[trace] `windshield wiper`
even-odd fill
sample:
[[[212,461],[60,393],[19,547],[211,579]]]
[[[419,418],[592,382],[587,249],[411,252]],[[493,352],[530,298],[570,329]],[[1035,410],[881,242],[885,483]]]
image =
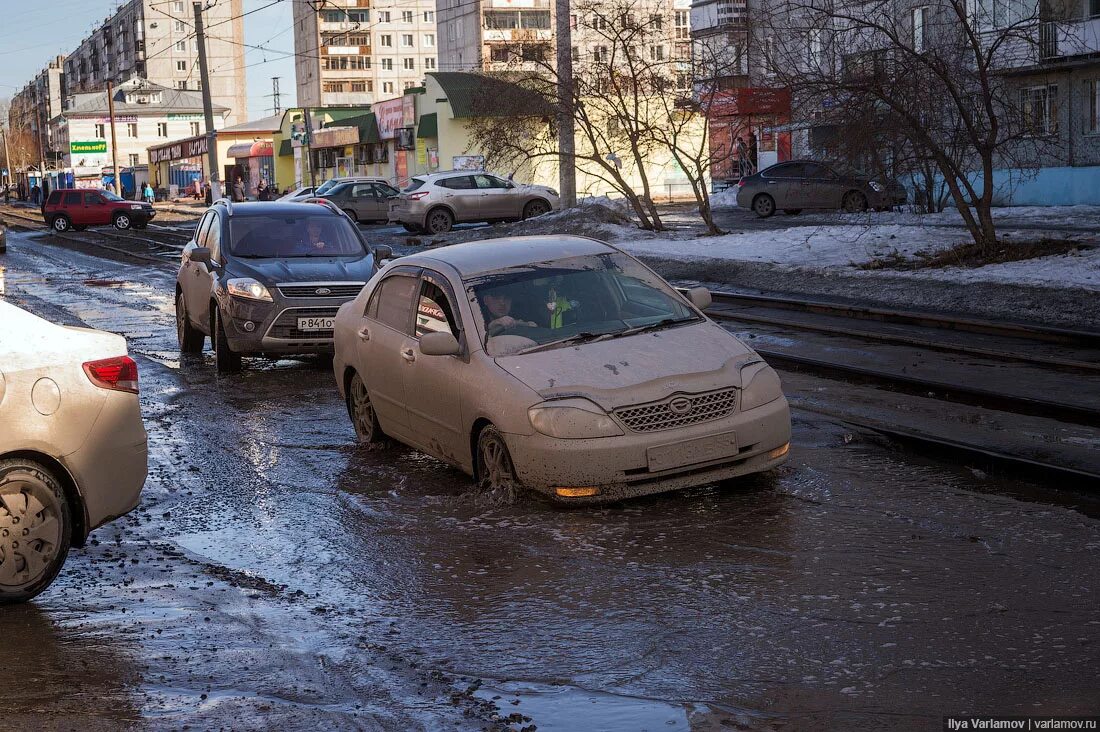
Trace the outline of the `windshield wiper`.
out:
[[[582,332],[568,337],[528,347],[517,352],[515,355],[519,355],[536,352],[549,349],[558,346],[567,345],[584,342],[594,342],[613,337],[618,334],[611,332],[604,332],[598,333],[586,332]]]
[[[615,337],[623,337],[650,331],[658,330],[675,325],[690,322],[698,322],[700,318],[694,317],[688,317],[684,318],[665,318],[656,322],[623,330],[614,334]]]

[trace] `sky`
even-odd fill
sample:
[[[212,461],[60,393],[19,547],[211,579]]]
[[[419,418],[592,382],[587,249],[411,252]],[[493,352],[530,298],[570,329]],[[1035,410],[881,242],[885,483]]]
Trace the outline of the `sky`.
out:
[[[111,0],[49,0],[24,6],[24,0],[0,0],[3,22],[0,26],[0,97],[9,98],[20,90],[56,55],[70,52],[122,3]],[[280,76],[281,105],[284,110],[295,103],[295,82],[293,48],[292,15],[291,0],[244,0],[244,12],[249,13],[244,19],[245,43],[271,50],[245,48],[245,56],[249,120],[272,115],[272,76]],[[21,12],[13,12],[16,6],[28,7]]]

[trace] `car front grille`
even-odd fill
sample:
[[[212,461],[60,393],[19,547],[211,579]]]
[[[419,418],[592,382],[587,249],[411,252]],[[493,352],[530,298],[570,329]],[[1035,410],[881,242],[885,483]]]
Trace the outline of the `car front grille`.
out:
[[[292,298],[331,298],[335,297],[352,298],[358,296],[365,283],[359,282],[345,283],[319,283],[278,285],[279,292],[285,297]],[[319,294],[318,290],[328,290]]]
[[[277,317],[268,330],[268,337],[287,339],[308,339],[312,340],[333,338],[333,330],[302,331],[297,328],[298,317],[335,317],[338,306],[319,308],[298,308],[286,309]]]
[[[637,432],[650,432],[676,428],[722,418],[732,413],[735,409],[737,389],[732,388],[700,394],[692,395],[674,395],[661,401],[621,408],[615,411],[615,415],[630,429]],[[678,413],[673,408],[674,403],[683,410]]]

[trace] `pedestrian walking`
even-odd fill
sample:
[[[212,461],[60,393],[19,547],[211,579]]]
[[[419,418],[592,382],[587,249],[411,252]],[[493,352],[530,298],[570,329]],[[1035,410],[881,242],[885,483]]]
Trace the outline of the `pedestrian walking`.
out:
[[[261,179],[256,188],[257,196],[257,200],[262,201],[270,201],[270,189],[267,184],[266,179]]]
[[[232,186],[231,200],[234,202],[242,202],[246,200],[245,187],[241,176],[237,176],[235,181]]]
[[[40,202],[41,190],[39,186],[36,184],[31,187],[31,200],[34,205],[38,205]]]
[[[152,205],[155,201],[155,194],[153,188],[147,181],[144,185],[143,197],[145,201]]]
[[[20,181],[17,188],[18,194],[18,199],[21,201],[26,201],[26,190],[24,182]]]
[[[201,200],[203,195],[203,184],[201,178],[196,178],[193,182],[193,198],[196,200]]]
[[[4,200],[5,204],[9,204],[11,195],[11,187],[9,183],[4,186]]]

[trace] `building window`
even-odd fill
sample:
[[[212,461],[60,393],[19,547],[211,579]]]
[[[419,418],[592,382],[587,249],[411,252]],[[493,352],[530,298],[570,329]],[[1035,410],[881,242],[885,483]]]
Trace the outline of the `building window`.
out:
[[[423,34],[423,46],[426,47],[431,48],[435,47],[435,34]]]
[[[609,57],[608,48],[605,46],[595,46],[592,50],[592,57],[594,62],[601,63],[608,61]]]
[[[389,34],[384,34],[380,36],[380,46],[392,48],[394,43],[392,43],[393,37]]]
[[[1052,85],[1025,88],[1021,90],[1021,107],[1024,132],[1030,135],[1052,135],[1058,133],[1057,85]]]
[[[129,164],[131,167],[136,166],[140,164],[140,158],[139,154],[129,154],[128,158],[129,160]]]
[[[414,34],[401,34],[401,46],[407,48],[411,48],[414,43]]]
[[[175,43],[175,50],[178,52],[186,52],[186,40],[182,40]]]
[[[381,61],[383,70],[393,70],[393,58],[383,58]]]
[[[383,82],[383,94],[392,94],[394,91],[394,82]]]
[[[807,47],[808,51],[808,60],[811,66],[822,67],[824,58],[824,33],[821,29],[813,28],[809,32]]]
[[[577,64],[580,60],[580,54],[578,46],[572,46],[571,51],[572,61]]]
[[[417,86],[417,82],[407,81],[403,83],[403,89],[406,91]]]
[[[436,67],[436,59],[433,57],[429,58],[424,58],[424,65],[425,69],[434,70]]]
[[[178,71],[183,72],[187,71],[187,61],[177,61],[176,66]]]
[[[434,16],[434,11],[429,11],[423,12],[423,19],[425,23],[432,23],[435,21]]]
[[[652,61],[663,61],[665,57],[665,49],[663,45],[654,45],[650,47],[650,56]]]
[[[1089,94],[1089,133],[1100,133],[1100,79],[1095,79],[1088,82]]]
[[[685,10],[676,10],[674,15],[675,37],[678,40],[684,40],[688,39],[690,34],[689,15],[689,11]]]
[[[168,137],[168,128],[167,123],[163,122],[157,124],[157,133],[159,137]]]
[[[402,22],[406,23],[410,23],[414,22],[414,14],[411,10],[409,11],[402,11]]]
[[[491,47],[490,56],[490,61],[497,63],[504,63],[509,61],[511,54],[508,47],[495,45]]]
[[[191,136],[197,136],[201,133],[200,127],[200,123],[196,121],[192,121],[194,122],[190,122],[190,132]]]
[[[926,49],[926,31],[930,8],[926,6],[912,9],[913,48],[916,53],[923,53]]]
[[[181,0],[174,0],[172,4],[174,12],[184,12],[184,2]]]
[[[330,82],[325,82],[323,86],[323,91],[326,93],[343,93],[345,90],[345,83],[341,81],[332,81]]]
[[[351,81],[351,92],[358,92],[362,93],[367,91],[367,81]]]
[[[175,20],[173,28],[175,32],[180,33],[185,32],[185,23],[181,20]]]
[[[650,24],[651,28],[657,31],[663,31],[663,16],[660,14],[651,14],[651,19]]]
[[[379,17],[379,22],[389,23],[391,20],[391,15],[390,11],[381,11],[378,13]]]
[[[105,138],[105,124],[95,124],[95,136],[97,139],[101,139]]]
[[[403,68],[406,70],[415,70],[415,59],[407,57],[403,59]]]
[[[138,125],[135,123],[127,123],[127,133],[128,137],[133,138],[138,137]]]
[[[176,85],[177,89],[182,90],[187,90],[187,83],[188,83],[186,79],[182,80],[177,80]]]

